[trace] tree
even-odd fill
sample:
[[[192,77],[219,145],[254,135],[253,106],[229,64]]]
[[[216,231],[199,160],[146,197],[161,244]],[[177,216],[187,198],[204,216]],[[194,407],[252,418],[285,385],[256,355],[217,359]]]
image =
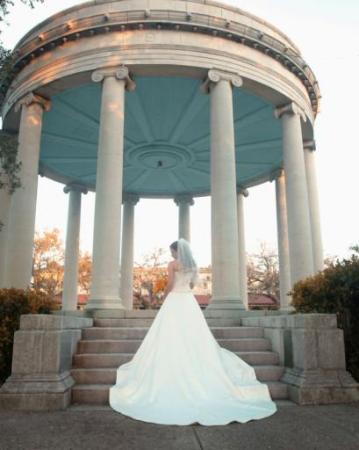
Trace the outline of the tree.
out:
[[[359,254],[359,245],[353,245],[348,248],[354,252],[354,253]]]
[[[53,230],[35,233],[33,260],[33,287],[42,291],[53,297],[61,294],[63,289],[64,269],[64,250],[59,229],[55,228]],[[78,266],[78,284],[88,295],[90,287],[91,279],[92,260],[91,255],[87,252],[82,253],[80,250]]]
[[[144,256],[144,261],[143,266],[148,267],[158,267],[164,265],[166,262],[166,258],[163,257],[167,253],[165,249],[163,248],[156,247],[148,254]]]
[[[269,249],[266,243],[262,242],[260,244],[260,250],[258,254],[254,254],[248,255],[247,269],[248,283],[248,291],[251,293],[263,293],[271,295],[278,299],[279,297],[279,272],[278,255],[273,250]]]
[[[92,259],[91,255],[87,252],[82,253],[80,250],[78,269],[78,283],[81,289],[87,294],[89,294],[91,284],[92,274]]]
[[[3,43],[0,38],[0,103],[2,103],[7,90],[15,73],[15,57],[12,51],[4,48]],[[7,24],[5,20],[6,16],[9,12],[9,8],[15,4],[14,0],[0,0],[0,24]],[[21,0],[21,2],[33,8],[36,3],[43,3],[45,0]],[[2,30],[0,30],[1,35]]]
[[[9,12],[8,8],[14,5],[14,0],[0,0],[0,22],[3,22],[5,19],[5,17]],[[42,3],[45,1],[43,0],[19,0],[23,3],[30,6],[30,7],[34,9],[35,3]]]
[[[154,248],[150,253],[144,256],[144,263],[142,264],[135,263],[134,276],[133,283],[134,295],[138,297],[142,303],[146,308],[157,307],[160,305],[164,290],[167,284],[167,262],[164,257],[166,250],[162,248]],[[144,295],[143,291],[148,292]]]
[[[56,227],[51,231],[44,231],[43,233],[35,232],[33,262],[33,287],[42,291],[53,297],[57,295],[62,291],[64,270],[64,252],[61,239],[59,235],[60,231]]]

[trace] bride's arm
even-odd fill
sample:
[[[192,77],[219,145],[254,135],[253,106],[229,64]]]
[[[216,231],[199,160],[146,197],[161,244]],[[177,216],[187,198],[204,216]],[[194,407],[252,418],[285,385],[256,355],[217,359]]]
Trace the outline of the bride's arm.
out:
[[[164,300],[173,287],[174,277],[174,269],[173,264],[171,261],[168,265],[168,279],[166,288],[164,292],[163,300]]]

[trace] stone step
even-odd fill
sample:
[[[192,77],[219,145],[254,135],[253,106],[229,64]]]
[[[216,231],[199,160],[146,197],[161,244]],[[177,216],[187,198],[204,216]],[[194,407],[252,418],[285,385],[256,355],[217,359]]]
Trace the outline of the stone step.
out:
[[[134,357],[134,352],[122,353],[91,353],[77,354],[73,355],[73,368],[116,368],[125,363],[130,361]],[[233,352],[250,365],[275,365],[279,364],[279,353],[272,351],[238,351],[240,352]]]
[[[110,340],[111,339],[98,339],[96,340],[79,340],[77,344],[77,353],[125,353],[136,352],[144,340],[138,339]],[[271,341],[267,338],[240,338],[238,339],[217,339],[217,341],[220,346],[232,351],[259,350],[271,350]]]
[[[94,318],[93,323],[94,327],[149,327],[152,323],[155,318],[148,318]],[[240,319],[222,318],[206,318],[208,326],[221,327],[229,327],[240,326]]]
[[[95,340],[108,339],[112,340],[121,339],[143,339],[148,331],[150,327],[91,327],[82,329],[82,340]],[[257,327],[238,326],[234,327],[210,327],[210,329],[215,338],[220,338],[225,339],[251,337],[259,338],[264,336],[264,332],[262,327]]]
[[[76,403],[78,404],[70,404],[67,409],[67,410],[74,411],[112,411],[113,413],[113,410],[109,404],[107,405],[85,404],[80,404]],[[290,407],[298,407],[299,405],[293,401],[288,399],[273,399],[273,400],[279,408]]]
[[[75,368],[71,370],[71,375],[77,384],[115,384],[116,378],[117,368]],[[273,365],[257,365],[253,366],[256,376],[259,381],[277,381],[282,377],[285,367]]]
[[[109,391],[111,384],[80,384],[72,386],[72,396],[71,403],[74,405],[78,404],[97,405],[107,405],[109,402]],[[287,386],[285,383],[278,381],[269,381],[265,383],[269,389],[272,400],[287,399],[288,397],[288,393]]]

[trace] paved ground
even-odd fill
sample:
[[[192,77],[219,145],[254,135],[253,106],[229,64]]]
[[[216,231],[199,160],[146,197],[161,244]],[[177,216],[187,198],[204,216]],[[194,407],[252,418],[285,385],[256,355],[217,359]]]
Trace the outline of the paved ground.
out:
[[[0,450],[93,450],[111,449],[116,450],[263,450],[267,449],[276,450],[359,450],[359,403],[312,406],[300,406],[277,401],[278,411],[270,417],[242,424],[235,422],[225,426],[214,426],[206,427],[201,425],[175,426],[158,425],[135,420],[114,411],[109,407],[86,408],[82,407],[71,407],[65,411],[51,412],[26,412],[0,411]]]

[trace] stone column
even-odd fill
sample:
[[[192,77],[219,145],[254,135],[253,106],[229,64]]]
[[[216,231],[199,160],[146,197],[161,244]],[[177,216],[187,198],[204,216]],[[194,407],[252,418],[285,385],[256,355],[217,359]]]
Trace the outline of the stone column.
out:
[[[310,210],[310,215],[312,238],[314,273],[323,270],[324,266],[321,228],[320,217],[320,211],[317,186],[317,181],[315,163],[315,154],[314,152],[316,148],[314,141],[304,141],[303,145],[304,149],[304,157],[306,169],[306,174],[308,194],[308,198]]]
[[[242,80],[238,75],[211,69],[201,87],[202,92],[210,93],[211,160],[211,215],[212,249],[212,298],[208,308],[225,309],[245,309],[240,293],[239,280],[238,228],[237,213],[236,175],[232,86],[242,86]]]
[[[139,200],[139,196],[134,194],[125,194],[123,200],[122,248],[121,253],[121,271],[120,294],[125,309],[133,309],[133,275],[134,253],[134,210],[135,206]]]
[[[244,210],[244,197],[248,197],[249,193],[247,189],[245,189],[238,187],[237,190],[237,204],[238,226],[238,232],[239,264],[239,272],[240,292],[241,298],[246,309],[249,310],[248,297],[247,269],[247,260],[245,242]]]
[[[283,132],[283,162],[285,174],[285,182],[287,206],[289,250],[290,255],[291,281],[292,284],[313,274],[313,264],[308,196],[303,149],[301,123],[301,116],[305,120],[304,114],[295,103],[291,103],[275,109],[275,116],[281,119]]]
[[[194,203],[192,196],[186,194],[176,195],[173,201],[178,205],[179,209],[178,232],[178,238],[183,238],[190,242],[190,208]]]
[[[97,165],[95,210],[93,249],[92,283],[90,297],[85,309],[104,308],[124,309],[119,295],[118,283],[120,260],[121,213],[123,170],[124,122],[125,89],[131,91],[135,89],[135,83],[130,78],[127,66],[118,68],[98,70],[92,74],[92,80],[96,82],[102,82],[102,95],[100,119],[99,142]]]
[[[292,311],[293,307],[291,305],[291,296],[286,295],[291,289],[290,268],[289,247],[288,231],[287,210],[285,187],[285,176],[284,171],[282,168],[277,175],[275,180],[276,202],[277,230],[278,253],[279,259],[279,270],[280,292],[280,309],[285,310]]]
[[[12,195],[8,226],[8,242],[4,285],[8,287],[25,288],[30,287],[32,274],[33,245],[35,226],[35,217],[38,181],[39,157],[43,110],[49,111],[50,101],[31,92],[16,104],[16,110],[21,109],[21,115],[19,132],[18,159],[21,165],[18,175],[21,181],[21,187],[17,188]]]
[[[65,185],[64,192],[69,194],[69,201],[67,227],[66,240],[63,289],[62,300],[62,310],[67,311],[77,311],[78,275],[79,245],[81,210],[81,193],[86,194],[88,191],[86,187],[75,184]]]
[[[5,175],[3,180],[5,184],[0,190],[0,288],[5,287],[5,276],[6,258],[8,235],[8,224],[9,216],[11,201],[11,195],[6,184],[7,176]]]

